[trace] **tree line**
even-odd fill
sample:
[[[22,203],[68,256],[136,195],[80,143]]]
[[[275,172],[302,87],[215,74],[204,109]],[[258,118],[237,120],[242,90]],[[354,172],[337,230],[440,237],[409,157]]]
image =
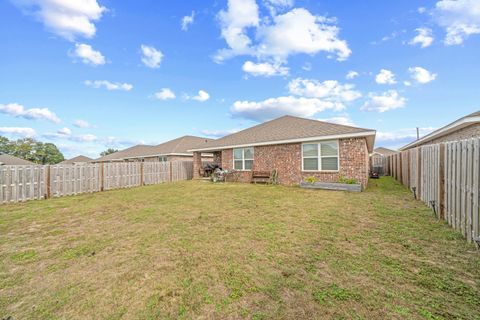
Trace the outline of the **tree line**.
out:
[[[55,164],[64,161],[64,156],[54,143],[44,143],[31,138],[26,138],[15,140],[11,140],[0,135],[0,154],[7,154],[39,164]]]

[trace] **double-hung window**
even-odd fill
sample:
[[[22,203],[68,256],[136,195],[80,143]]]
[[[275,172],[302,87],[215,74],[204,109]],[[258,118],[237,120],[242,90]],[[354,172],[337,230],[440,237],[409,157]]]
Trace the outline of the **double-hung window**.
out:
[[[254,154],[254,149],[253,147],[249,147],[247,148],[243,148],[233,149],[234,167],[235,170],[251,170],[253,166]]]
[[[324,141],[312,143],[304,143],[302,146],[302,165],[303,171],[339,171],[339,150],[338,141],[334,141]]]

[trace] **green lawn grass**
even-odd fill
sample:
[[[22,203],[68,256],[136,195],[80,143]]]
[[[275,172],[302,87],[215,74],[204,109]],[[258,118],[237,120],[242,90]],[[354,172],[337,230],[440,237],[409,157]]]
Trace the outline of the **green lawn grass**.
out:
[[[10,316],[14,319],[180,319],[204,318],[267,319],[480,319],[480,253],[441,221],[437,221],[430,210],[420,202],[413,200],[410,192],[389,177],[371,181],[368,190],[362,193],[309,190],[292,187],[239,184],[213,184],[201,181],[191,181],[0,206],[0,319]]]

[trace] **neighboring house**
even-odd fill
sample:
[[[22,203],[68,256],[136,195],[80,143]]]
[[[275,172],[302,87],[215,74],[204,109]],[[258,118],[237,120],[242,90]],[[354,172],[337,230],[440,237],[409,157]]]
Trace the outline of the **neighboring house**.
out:
[[[330,182],[337,182],[340,177],[353,178],[366,187],[368,182],[369,166],[369,154],[373,149],[376,131],[290,116],[284,116],[278,118],[193,148],[189,151],[194,152],[194,177],[198,177],[202,174],[200,152],[212,152],[214,156],[214,162],[218,163],[223,169],[239,171],[239,181],[247,182],[251,181],[252,171],[268,171],[277,170],[279,183],[287,185],[297,184],[309,176],[315,176],[319,181]]]
[[[80,155],[73,158],[60,162],[59,164],[82,164],[91,162],[93,159],[90,158],[82,155]]]
[[[379,147],[374,149],[372,155],[376,155],[375,154],[383,156],[387,156],[398,153],[398,151],[390,149],[383,147]]]
[[[213,140],[208,138],[192,136],[184,136],[155,146],[149,145],[137,145],[102,157],[92,161],[95,162],[113,162],[136,161],[165,161],[192,160],[193,153],[188,150],[195,146],[201,145]],[[205,160],[211,160],[213,156],[210,154],[203,154],[202,157]]]
[[[370,156],[370,162],[371,170],[381,175],[385,174],[387,167],[387,162],[386,158],[390,155],[398,153],[398,151],[397,151],[382,147],[377,147],[379,148],[374,149],[372,154]]]
[[[34,163],[29,161],[13,156],[6,154],[0,154],[0,165],[37,165]]]
[[[400,148],[401,152],[402,151],[420,146],[444,142],[455,141],[472,138],[480,137],[480,110],[459,119],[439,129],[434,131],[427,135]]]

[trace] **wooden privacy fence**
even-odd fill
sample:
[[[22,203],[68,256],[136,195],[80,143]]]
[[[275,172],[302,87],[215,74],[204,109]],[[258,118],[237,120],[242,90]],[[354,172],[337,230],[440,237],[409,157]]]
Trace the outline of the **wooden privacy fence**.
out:
[[[49,165],[13,166],[0,166],[0,203],[20,202],[29,200],[42,199],[108,190],[184,180],[189,180],[193,178],[193,161],[173,161],[171,162],[130,162],[94,164]]]
[[[387,166],[389,174],[411,189],[417,198],[423,201],[434,210],[438,218],[443,219],[455,229],[462,233],[469,242],[475,242],[480,245],[480,215],[479,200],[480,194],[479,190],[480,168],[480,138],[451,142],[429,145],[407,150],[387,157]]]

